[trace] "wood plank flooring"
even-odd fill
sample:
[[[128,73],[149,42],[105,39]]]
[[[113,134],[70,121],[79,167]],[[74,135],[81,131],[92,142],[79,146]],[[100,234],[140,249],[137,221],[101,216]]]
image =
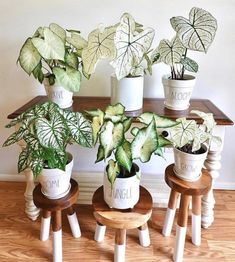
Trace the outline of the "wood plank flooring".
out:
[[[25,186],[24,183],[8,182],[0,182],[0,262],[13,262],[17,261],[22,262],[33,261],[37,262],[52,261],[52,236],[48,241],[42,242],[39,239],[40,225],[40,219],[34,222],[29,220],[24,213],[24,199],[23,195]],[[202,229],[202,245],[198,248],[191,243],[191,224],[189,219],[188,231],[186,241],[184,257],[184,262],[197,262],[218,261],[235,262],[235,191],[221,191],[219,190],[215,192],[217,204],[215,210],[215,221],[212,227],[208,229]],[[95,221],[92,214],[92,207],[88,205],[76,205],[76,209],[82,233],[82,237],[78,239],[74,239],[71,234],[67,219],[63,215],[63,261],[79,261],[86,262],[113,261],[114,233],[113,229],[107,229],[105,239],[102,243],[98,243],[93,240],[95,227]],[[142,261],[149,262],[165,262],[172,261],[172,256],[175,237],[175,229],[173,229],[172,236],[165,238],[161,235],[162,226],[166,209],[155,208],[153,212],[152,218],[149,223],[151,241],[151,245],[147,248],[141,247],[138,243],[138,239],[137,230],[131,230],[127,231],[126,262],[136,262]]]

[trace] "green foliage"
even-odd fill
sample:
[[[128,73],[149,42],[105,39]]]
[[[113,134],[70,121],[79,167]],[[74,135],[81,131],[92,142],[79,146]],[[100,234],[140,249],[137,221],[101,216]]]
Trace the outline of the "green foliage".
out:
[[[41,84],[46,77],[48,80],[50,85],[52,85],[56,82],[61,85],[66,89],[73,92],[79,91],[81,79],[81,75],[80,71],[83,72],[83,66],[81,56],[82,49],[87,46],[87,41],[81,36],[79,31],[73,30],[65,30],[55,23],[51,23],[48,27],[39,27],[36,31],[33,36],[28,38],[22,46],[18,59],[19,64],[28,75],[34,74],[33,75]],[[90,75],[84,74],[88,79]]]
[[[22,172],[27,168],[31,168],[35,178],[40,174],[42,169],[45,165],[51,168],[56,168],[64,170],[67,163],[68,157],[66,150],[68,144],[76,143],[85,147],[92,147],[93,142],[92,139],[92,131],[91,122],[84,117],[81,113],[62,109],[52,102],[46,102],[46,103],[32,107],[11,121],[6,127],[12,127],[16,125],[20,125],[20,128],[11,135],[8,138],[4,143],[3,146],[8,146],[23,140],[26,144],[26,146],[19,156],[18,165],[18,172]]]

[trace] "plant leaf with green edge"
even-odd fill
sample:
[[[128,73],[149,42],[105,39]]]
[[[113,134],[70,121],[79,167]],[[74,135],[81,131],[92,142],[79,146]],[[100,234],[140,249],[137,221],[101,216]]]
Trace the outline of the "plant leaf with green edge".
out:
[[[131,134],[134,136],[136,136],[140,129],[141,128],[135,127],[134,126],[131,130]]]
[[[94,30],[89,34],[88,39],[88,45],[83,49],[82,54],[82,58],[84,69],[84,70],[88,75],[93,73],[95,69],[97,62],[101,59],[102,59],[106,58],[111,60],[114,59],[114,58],[116,54],[116,50],[113,39],[116,31],[116,27],[114,26],[110,26],[112,27],[107,27],[101,32],[99,28]]]
[[[46,118],[41,118],[37,120],[36,125],[37,135],[41,145],[48,148],[61,149],[64,147],[64,141],[66,136],[68,136],[66,127],[64,124],[63,118],[58,114],[53,114],[55,115],[51,115],[51,118],[49,122]]]
[[[152,120],[154,117],[156,128],[166,128],[174,126],[178,124],[177,122],[170,119],[166,117],[160,116],[154,113],[151,112],[147,112],[142,114],[138,117],[138,119],[140,122],[145,124],[148,125]]]
[[[152,62],[149,56],[148,57],[148,53],[147,55],[145,52],[144,57],[147,63],[147,67],[146,70],[150,73],[148,74],[152,75]]]
[[[66,52],[65,57],[65,62],[71,67],[77,70],[78,70],[78,60],[77,56],[73,53],[70,53]]]
[[[204,120],[203,122],[203,126],[204,124],[207,130],[205,131],[209,132],[212,132],[213,128],[216,126],[216,122],[215,121],[212,113],[205,113],[201,111],[197,110],[191,110],[190,113],[195,114],[196,114]]]
[[[154,151],[154,155],[157,155],[164,158],[163,151],[161,147],[159,147]]]
[[[201,51],[206,53],[209,47],[213,41],[216,33],[217,27],[217,22],[215,18],[208,12],[200,8],[194,7],[190,10],[189,16],[189,20],[181,16],[171,18],[170,21],[173,28],[177,33],[183,45],[190,50]]]
[[[13,144],[16,143],[22,139],[23,139],[23,137],[27,134],[28,130],[22,127],[20,127],[17,131],[10,135],[7,139],[3,144],[2,146],[5,147]]]
[[[115,153],[115,157],[119,165],[123,166],[124,168],[130,172],[132,165],[132,156],[131,147],[131,143],[127,141],[121,144],[121,145],[117,147],[117,149]]]
[[[35,178],[36,178],[41,174],[43,167],[43,163],[42,159],[35,159],[30,162],[30,167],[33,173],[34,177]]]
[[[19,57],[18,60],[20,64],[20,65],[27,74],[30,75],[32,72],[34,70],[41,60],[41,56],[38,51],[35,47],[32,42],[32,38],[28,38],[23,45],[20,51]]]
[[[72,32],[71,35],[71,37],[68,37],[66,38],[67,42],[77,49],[80,50],[84,49],[88,44],[88,43],[80,34]]]
[[[33,35],[33,39],[35,37],[39,37],[43,38],[44,36],[44,31],[43,27],[39,27],[35,32]]]
[[[124,127],[124,132],[127,132],[131,126],[132,122],[132,117],[131,119],[130,117],[126,119],[122,122]]]
[[[211,134],[207,133],[202,130],[200,130],[199,128],[195,130],[194,138],[192,146],[192,152],[194,152],[200,149],[202,144],[206,142],[211,138]]]
[[[172,145],[172,142],[161,135],[159,135],[158,138],[158,147],[164,147],[170,145]]]
[[[175,147],[179,147],[180,148],[187,144],[192,142],[195,137],[195,133],[197,129],[197,125],[195,121],[196,120],[187,120],[184,118],[180,118],[182,119],[177,119],[177,120],[179,124],[178,124],[173,127],[168,129],[170,134],[169,140],[172,142]]]
[[[85,78],[89,80],[91,76],[91,74],[87,74],[84,70],[84,67],[82,65],[82,73],[85,77]]]
[[[135,27],[135,22],[131,15],[126,12],[122,17],[119,25],[116,30],[116,33],[114,38],[114,42],[117,50],[117,54],[115,59],[110,64],[115,68],[115,72],[118,80],[119,80],[130,74],[132,68],[139,65],[144,55],[149,49],[152,43],[154,36],[154,30],[151,28],[147,28],[140,33],[134,35]]]
[[[35,152],[34,155],[36,152],[37,156],[39,154],[40,156],[40,150],[41,144],[40,146],[39,140],[32,134],[30,133],[26,135],[25,134],[24,139],[27,145],[30,150]]]
[[[78,144],[84,147],[92,147],[93,143],[92,133],[92,129],[91,122],[85,118],[82,114],[78,112],[64,111],[64,113],[63,115],[70,131],[73,138]]]
[[[163,62],[167,64],[168,65],[172,66],[176,63],[180,63],[182,56],[185,52],[185,48],[182,44],[177,36],[170,41],[165,39],[161,40],[157,50],[158,50],[160,56],[161,62]]]
[[[109,119],[113,122],[115,123],[120,121],[122,119],[125,109],[125,107],[121,104],[119,103],[115,105],[111,105],[107,106],[106,111],[105,109],[105,114],[104,119],[109,120]]]
[[[44,28],[44,39],[38,38],[39,37],[33,38],[32,37],[32,42],[34,46],[35,46],[42,57],[46,59],[56,59],[64,61],[65,51],[65,49],[64,44],[61,38],[54,33],[48,28]]]
[[[81,31],[73,29],[66,29],[67,32],[80,34],[81,32]]]
[[[18,173],[20,173],[26,169],[30,167],[30,160],[31,162],[30,154],[28,148],[24,148],[26,149],[23,149],[19,155],[18,164]]]
[[[49,26],[49,29],[54,33],[61,38],[64,43],[65,43],[66,39],[66,32],[62,27],[55,23],[51,23]]]
[[[118,147],[122,142],[124,138],[124,128],[122,123],[115,123],[115,124],[110,121],[106,121],[102,128],[102,132],[100,134],[100,143],[103,147],[105,152],[105,159],[106,159],[110,151]]]
[[[186,70],[190,72],[194,72],[194,73],[198,72],[198,64],[193,60],[187,57],[183,58],[182,58],[180,62],[184,67],[185,69]]]
[[[56,77],[57,82],[61,85],[67,90],[73,92],[78,92],[80,88],[81,77],[81,73],[73,68],[68,66],[67,65],[65,69],[63,69],[59,67],[54,67],[52,71]]]
[[[154,52],[153,50],[153,54],[151,56],[152,64],[155,64],[161,62],[161,58],[160,54],[158,50],[158,47]]]
[[[152,153],[157,149],[158,143],[157,137],[156,128],[154,120],[152,120],[150,124],[147,127],[141,128],[137,134],[132,142],[131,146],[132,154],[133,159],[139,159],[142,161],[140,162],[145,162],[149,161]]]
[[[32,72],[36,80],[37,78],[39,82],[42,83],[44,79],[44,75],[42,69],[42,65],[41,61],[40,61],[37,66],[36,66]]]
[[[120,169],[117,162],[116,162],[111,159],[112,160],[109,160],[108,164],[107,173],[108,179],[111,184],[111,186],[112,188],[114,183],[116,179],[116,178],[119,174],[120,173]]]

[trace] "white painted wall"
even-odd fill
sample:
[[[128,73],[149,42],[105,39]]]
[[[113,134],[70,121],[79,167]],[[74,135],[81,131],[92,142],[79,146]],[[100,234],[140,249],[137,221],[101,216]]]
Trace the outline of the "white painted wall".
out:
[[[154,46],[156,46],[162,38],[170,38],[174,35],[169,22],[170,17],[177,15],[187,16],[190,9],[194,6],[201,7],[209,11],[217,18],[219,27],[215,40],[207,55],[197,53],[192,55],[199,64],[199,71],[193,97],[210,99],[231,118],[235,119],[234,101],[235,95],[234,85],[235,57],[234,45],[235,41],[234,29],[235,25],[235,0],[196,0],[161,1],[151,0],[121,0],[117,1],[103,0],[76,0],[64,1],[60,0],[40,1],[23,0],[25,1],[11,0],[7,1],[0,1],[0,84],[1,93],[0,100],[0,145],[12,131],[4,128],[7,121],[7,115],[37,95],[45,93],[43,88],[33,78],[26,75],[21,68],[16,66],[16,61],[20,48],[27,37],[31,35],[37,27],[47,25],[51,22],[56,22],[64,27],[80,29],[85,36],[101,22],[107,25],[116,23],[123,12],[130,12],[138,22],[153,27],[156,31]],[[110,96],[110,86],[109,79],[112,69],[107,63],[101,63],[90,81],[83,81],[79,95]],[[228,127],[222,160],[223,165],[219,182],[229,184],[235,184],[235,146],[235,127]],[[73,146],[72,150],[76,156],[75,170],[90,171],[99,171],[103,170],[103,164],[94,165],[97,150],[79,149]],[[17,174],[16,165],[19,150],[17,146],[5,148],[0,148],[0,174]],[[145,92],[145,97],[163,97],[163,91],[160,81],[160,76],[166,69],[163,65],[154,67],[153,77],[146,77]],[[162,173],[167,162],[156,157],[149,163],[142,167],[145,173]],[[167,160],[172,161],[171,155],[167,155]]]

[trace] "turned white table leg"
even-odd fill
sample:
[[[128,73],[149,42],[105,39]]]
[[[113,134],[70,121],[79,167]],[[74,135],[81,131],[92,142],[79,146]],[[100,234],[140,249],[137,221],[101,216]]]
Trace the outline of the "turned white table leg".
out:
[[[144,247],[148,247],[150,244],[150,240],[148,226],[146,222],[145,224],[138,228],[138,233],[139,237],[140,245]]]
[[[103,241],[105,234],[106,230],[106,226],[103,225],[97,222],[95,233],[94,239],[98,242],[99,242]]]

